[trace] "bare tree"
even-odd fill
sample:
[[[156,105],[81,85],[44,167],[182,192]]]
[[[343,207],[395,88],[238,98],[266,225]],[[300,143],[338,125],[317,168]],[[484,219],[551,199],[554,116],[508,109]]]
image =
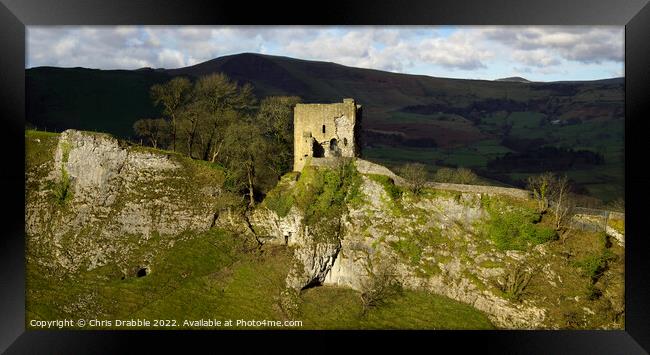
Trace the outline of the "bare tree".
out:
[[[435,173],[433,177],[433,180],[437,182],[446,183],[450,183],[454,182],[455,178],[455,174],[453,169],[442,167],[444,168],[439,168]]]
[[[140,137],[148,140],[151,145],[155,148],[157,148],[159,144],[164,145],[165,141],[167,141],[170,135],[170,125],[166,120],[162,119],[140,119],[134,123],[133,127],[136,134]]]
[[[544,213],[548,210],[551,197],[552,190],[554,189],[554,184],[556,180],[556,176],[550,172],[546,172],[540,175],[532,176],[528,177],[528,189],[532,191],[534,198],[537,200],[538,210],[540,213]]]
[[[177,137],[185,140],[188,157],[194,157],[193,152],[195,150],[195,146],[200,129],[198,128],[204,114],[201,107],[195,103],[192,103],[187,106],[185,111],[180,114],[178,120],[178,126],[177,133],[181,133]]]
[[[556,180],[554,185],[552,197],[553,201],[554,224],[556,231],[560,234],[560,238],[564,241],[568,231],[570,230],[570,223],[573,216],[575,204],[571,196],[571,189],[568,177],[566,175]]]
[[[268,157],[269,151],[269,142],[265,140],[259,127],[253,123],[243,122],[237,125],[233,125],[229,126],[226,132],[226,137],[223,149],[224,151],[225,165],[231,173],[233,183],[241,189],[246,189],[249,201],[249,206],[253,207],[255,203],[255,188],[263,177],[269,175]]]
[[[216,161],[225,138],[225,132],[228,126],[240,120],[242,116],[252,113],[255,102],[252,86],[246,85],[240,87],[236,81],[231,81],[223,72],[200,77],[193,87],[193,101],[200,107],[201,113],[200,125],[197,135],[199,142],[199,155],[203,160]]]
[[[367,277],[362,281],[361,286],[362,315],[365,315],[371,309],[385,304],[388,300],[402,294],[402,286],[395,274],[395,270],[391,263],[386,262],[379,265],[377,269],[373,271],[372,263],[369,262],[366,268],[368,273]]]
[[[439,182],[446,183],[469,184],[475,184],[479,182],[478,176],[470,169],[462,167],[457,169],[445,168],[441,168],[437,170],[433,177],[434,181]]]
[[[425,186],[428,179],[428,174],[426,169],[424,165],[419,163],[407,163],[399,169],[400,175],[408,182],[410,190],[415,194],[420,194]]]
[[[466,168],[458,168],[456,172],[457,180],[456,182],[460,184],[476,184],[479,180],[477,175],[470,169]]]
[[[571,228],[571,220],[574,214],[576,201],[571,192],[571,185],[569,179],[566,175],[559,177],[551,172],[546,172],[540,175],[528,177],[528,187],[532,192],[534,197],[537,201],[538,212],[542,213],[551,212],[554,228],[558,233],[563,242]]]

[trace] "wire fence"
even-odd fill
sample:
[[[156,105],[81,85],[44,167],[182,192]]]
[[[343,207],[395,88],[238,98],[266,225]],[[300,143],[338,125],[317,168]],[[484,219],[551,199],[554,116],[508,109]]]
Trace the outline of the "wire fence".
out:
[[[624,220],[624,213],[606,210],[581,207],[574,207],[573,212],[574,216],[573,221],[576,225],[576,226],[588,229],[595,229],[601,231],[606,231],[611,219],[612,220]]]

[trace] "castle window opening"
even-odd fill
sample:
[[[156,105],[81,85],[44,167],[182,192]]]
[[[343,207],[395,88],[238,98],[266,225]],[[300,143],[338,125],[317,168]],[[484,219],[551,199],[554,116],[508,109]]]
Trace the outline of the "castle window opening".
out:
[[[343,142],[345,147],[346,145],[347,147],[348,143],[347,138],[344,138]]]
[[[340,151],[338,147],[337,141],[334,137],[334,139],[331,139],[330,142],[329,147],[331,156],[340,156]]]
[[[325,125],[322,125],[322,133],[326,133],[326,129]]]

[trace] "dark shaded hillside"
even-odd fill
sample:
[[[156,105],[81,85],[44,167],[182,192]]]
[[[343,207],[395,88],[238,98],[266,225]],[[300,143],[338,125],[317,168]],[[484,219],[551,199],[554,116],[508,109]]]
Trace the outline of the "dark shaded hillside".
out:
[[[195,78],[209,73],[222,72],[241,83],[252,83],[259,98],[271,95],[294,95],[302,97],[304,102],[334,102],[351,96],[364,106],[363,127],[366,145],[363,149],[365,157],[393,168],[409,160],[425,163],[433,170],[442,166],[467,166],[487,176],[493,176],[490,162],[511,153],[528,154],[545,146],[590,151],[604,156],[604,163],[569,171],[577,183],[587,185],[590,193],[607,200],[623,195],[623,126],[624,107],[622,78],[589,81],[555,82],[521,82],[455,79],[403,74],[343,66],[335,63],[310,61],[284,57],[246,53],[221,57],[189,67],[175,69],[105,70],[40,67],[26,70],[27,84],[27,121],[36,127],[59,131],[66,128],[104,131],[123,137],[131,136],[133,122],[140,118],[157,116],[159,112],[151,103],[148,90],[151,85],[180,75]],[[500,172],[500,180],[508,184],[521,184],[528,170],[526,166],[518,166],[518,174]],[[526,141],[526,149],[516,148],[515,141]]]
[[[241,54],[243,55],[222,57],[192,66],[183,68],[167,70],[165,72],[172,76],[182,75],[195,78],[213,73],[220,72],[226,73],[230,78],[236,80],[241,83],[249,83],[253,85],[258,96],[283,95],[293,95],[302,96],[309,91],[309,87],[305,83],[278,64],[264,56]]]
[[[152,70],[102,70],[79,68],[66,68],[40,67],[26,70],[26,110],[27,122],[41,129],[60,131],[69,128],[107,132],[123,137],[131,136],[133,122],[140,118],[159,116],[159,110],[152,105],[148,89],[154,84],[169,80],[169,74]]]
[[[222,72],[241,83],[251,83],[259,97],[274,95],[297,95],[307,102],[324,102],[337,101],[344,97],[353,97],[365,106],[365,128],[407,132],[392,126],[393,111],[427,114],[441,112],[457,114],[481,114],[506,111],[566,112],[568,106],[599,107],[601,116],[608,117],[610,112],[622,117],[622,84],[612,79],[593,82],[549,83],[530,83],[439,78],[349,67],[333,63],[309,61],[283,57],[245,53],[215,59],[189,67],[167,70],[142,69],[133,71],[40,67],[26,70],[28,107],[27,121],[38,126],[103,130],[121,136],[129,135],[133,120],[137,118],[156,115],[157,111],[151,105],[148,93],[149,86],[179,75],[194,78],[214,72]]]

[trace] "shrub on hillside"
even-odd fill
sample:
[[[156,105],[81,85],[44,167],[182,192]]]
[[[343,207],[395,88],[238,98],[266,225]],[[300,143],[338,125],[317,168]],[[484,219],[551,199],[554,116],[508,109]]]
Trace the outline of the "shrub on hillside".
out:
[[[497,286],[507,298],[513,301],[520,301],[533,276],[537,273],[537,270],[527,270],[523,263],[507,269],[506,274],[498,280]]]
[[[529,209],[520,209],[503,212],[493,212],[490,218],[485,225],[485,231],[488,236],[496,245],[500,250],[526,250],[532,246],[550,241],[557,238],[557,234],[554,229],[537,224],[541,217],[539,213]]]
[[[417,195],[421,193],[428,179],[428,174],[424,165],[417,163],[408,163],[399,168],[399,174],[408,182],[409,188],[413,193]]]
[[[434,181],[444,183],[469,184],[477,184],[479,180],[478,176],[471,170],[467,168],[460,168],[456,169],[448,168],[442,168],[437,170],[433,178]]]
[[[382,306],[389,300],[402,294],[403,290],[401,282],[397,279],[393,266],[388,264],[381,264],[378,270],[369,273],[367,278],[362,281],[361,287],[362,315],[365,315],[370,309]]]

